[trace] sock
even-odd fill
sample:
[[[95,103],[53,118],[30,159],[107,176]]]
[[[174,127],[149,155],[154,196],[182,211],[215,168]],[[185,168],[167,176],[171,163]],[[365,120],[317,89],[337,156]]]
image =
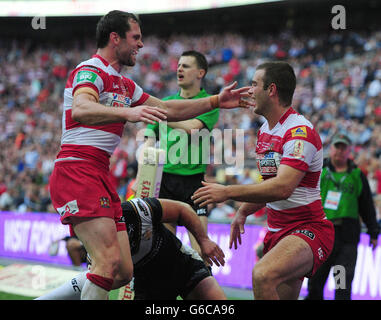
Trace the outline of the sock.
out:
[[[107,300],[109,291],[112,289],[113,279],[103,277],[99,275],[91,273],[86,274],[87,279],[83,288],[81,295],[81,300]]]
[[[59,287],[49,292],[48,293],[37,298],[34,300],[80,300],[81,296],[81,292],[84,285],[87,279],[86,275],[90,271],[85,271],[75,276],[75,277],[63,284]]]

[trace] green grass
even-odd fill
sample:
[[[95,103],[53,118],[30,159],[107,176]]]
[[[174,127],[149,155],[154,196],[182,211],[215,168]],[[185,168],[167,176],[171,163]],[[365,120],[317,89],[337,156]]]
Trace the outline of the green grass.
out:
[[[5,292],[0,292],[0,300],[33,300],[35,297],[24,296],[20,295],[13,294]],[[110,300],[117,300],[118,294],[118,290],[112,290],[110,293]]]
[[[32,300],[35,298],[33,297],[23,296],[9,293],[5,292],[0,292],[0,300]]]

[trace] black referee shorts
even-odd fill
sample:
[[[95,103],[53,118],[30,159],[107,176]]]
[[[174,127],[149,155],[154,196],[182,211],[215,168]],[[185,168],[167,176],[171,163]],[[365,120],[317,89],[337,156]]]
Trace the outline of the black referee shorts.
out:
[[[197,189],[203,186],[201,182],[204,180],[204,173],[197,174],[193,175],[180,175],[172,174],[164,172],[163,174],[160,191],[159,198],[175,200],[184,202],[190,205],[194,209],[198,216],[208,216],[209,214],[207,207],[200,207],[194,204],[191,197]]]

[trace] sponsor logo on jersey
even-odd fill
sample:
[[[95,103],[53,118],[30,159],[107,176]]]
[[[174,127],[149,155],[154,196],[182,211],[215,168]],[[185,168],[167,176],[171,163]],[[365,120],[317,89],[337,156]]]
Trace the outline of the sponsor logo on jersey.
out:
[[[149,216],[148,210],[147,208],[140,199],[139,200],[138,198],[136,203],[140,211],[144,213],[143,214],[146,216]]]
[[[259,172],[263,175],[273,175],[277,173],[277,170],[280,164],[281,155],[279,153],[275,152],[266,152],[268,153],[261,154],[257,154],[257,158],[256,161]]]
[[[114,107],[130,107],[131,103],[131,98],[117,93],[109,93],[109,97],[108,97],[106,105]]]
[[[292,137],[302,137],[306,138],[307,136],[307,130],[305,126],[301,127],[298,127],[291,130],[291,133]]]
[[[82,71],[79,71],[77,75],[77,80],[76,78],[77,83],[86,82],[96,83],[95,82],[95,81],[97,78],[97,74],[91,71],[87,71],[86,70]]]
[[[78,203],[77,205],[77,200],[74,200],[67,202],[65,205],[59,208],[57,208],[58,214],[59,212],[60,216],[64,216],[66,214],[73,214],[73,215],[79,212]]]

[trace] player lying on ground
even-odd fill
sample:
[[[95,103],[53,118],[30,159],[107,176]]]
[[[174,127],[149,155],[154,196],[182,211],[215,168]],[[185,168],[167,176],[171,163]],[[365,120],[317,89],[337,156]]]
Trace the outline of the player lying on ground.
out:
[[[159,300],[176,299],[178,295],[185,299],[212,300],[226,299],[224,292],[203,262],[203,257],[210,265],[214,263],[218,266],[224,265],[224,253],[217,244],[210,240],[205,232],[197,215],[189,205],[178,201],[163,199],[148,198],[142,199],[138,198],[122,203],[123,215],[121,219],[126,223],[134,269],[134,279],[135,299],[154,299]],[[60,287],[36,299],[38,300],[67,300],[80,299],[82,289],[88,271],[81,273]],[[195,250],[181,243],[179,239],[163,226],[164,222],[180,221],[194,235],[200,246],[202,253],[202,259]]]

